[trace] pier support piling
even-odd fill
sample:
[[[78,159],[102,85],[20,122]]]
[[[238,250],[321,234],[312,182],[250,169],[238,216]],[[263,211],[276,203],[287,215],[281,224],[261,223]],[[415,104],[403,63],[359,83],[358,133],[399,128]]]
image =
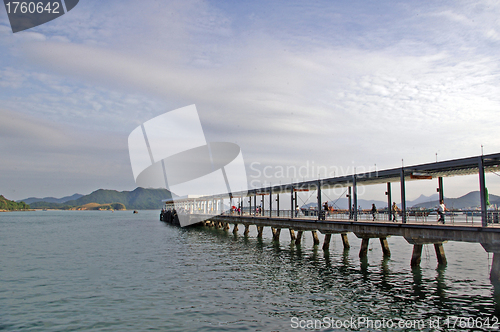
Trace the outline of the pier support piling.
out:
[[[347,235],[346,233],[342,233],[341,236],[343,244],[344,250],[346,250],[350,249],[350,246]]]
[[[486,252],[491,253],[493,253],[493,258],[490,273],[490,278],[491,282],[495,285],[500,285],[500,245],[496,244],[485,243],[481,243]]]
[[[262,226],[257,226],[257,232],[258,230],[257,238],[262,238],[262,235],[264,227]]]
[[[413,247],[413,251],[411,261],[411,267],[416,267],[420,265],[421,259],[422,249],[423,245],[421,244],[414,244]]]
[[[249,232],[249,225],[247,224],[245,225],[244,236],[248,236]]]
[[[496,284],[500,284],[500,253],[493,253],[493,259],[490,274],[490,279],[492,283]]]
[[[238,224],[234,224],[233,230],[233,234],[236,234],[238,231]]]
[[[370,238],[363,238],[362,241],[360,250],[359,254],[359,258],[362,259],[366,258],[367,256],[368,247]]]
[[[229,228],[229,223],[224,223],[224,230],[227,231],[228,231],[230,227]]]
[[[435,253],[436,251],[437,260],[439,265],[446,265],[447,263],[447,261],[442,243],[434,243]]]
[[[289,229],[289,230],[291,241],[295,241],[296,239],[295,233],[293,229]]]
[[[320,244],[319,237],[318,239],[317,231],[311,231],[313,238],[313,243],[315,246]]]
[[[383,237],[385,238],[379,238],[384,257],[390,257],[391,255],[391,254],[388,243],[387,238]]]
[[[295,242],[296,245],[300,245],[301,243],[303,231],[299,230],[297,233],[296,239]]]
[[[330,243],[332,234],[325,234],[324,241],[322,249],[325,250],[329,250]]]
[[[281,230],[279,227],[278,229],[274,229],[273,234],[273,241],[275,241],[279,242]]]

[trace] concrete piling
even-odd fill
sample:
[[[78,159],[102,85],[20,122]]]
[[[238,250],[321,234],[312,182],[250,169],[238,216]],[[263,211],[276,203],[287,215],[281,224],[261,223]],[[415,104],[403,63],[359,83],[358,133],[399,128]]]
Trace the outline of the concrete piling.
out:
[[[330,243],[332,234],[325,234],[324,241],[322,249],[325,250],[329,250]]]
[[[257,238],[262,238],[263,231],[264,227],[262,226],[257,226],[257,232],[258,230]]]
[[[320,244],[319,237],[318,239],[317,231],[311,231],[313,238],[313,242],[315,246]]]
[[[413,247],[413,251],[411,261],[411,267],[415,267],[420,265],[421,259],[422,247],[424,246],[421,244],[414,244]]]
[[[295,242],[296,245],[300,245],[301,243],[303,231],[299,230],[297,233],[296,239]]]
[[[274,229],[273,234],[273,241],[275,241],[279,242],[281,230],[279,227],[278,229]]]
[[[491,282],[497,285],[500,284],[500,253],[493,253],[493,259],[490,274],[490,278]]]
[[[390,257],[391,255],[391,254],[387,240],[387,238],[385,237],[383,238],[379,238],[383,253],[383,256],[386,257]]]
[[[343,244],[344,250],[346,250],[350,249],[350,246],[347,235],[346,233],[342,233],[341,236]]]
[[[359,254],[359,258],[361,258],[362,259],[367,257],[367,254],[369,242],[370,238],[363,238],[362,241],[360,250]]]
[[[439,265],[446,265],[447,263],[447,261],[442,243],[434,243],[434,246],[438,262]]]

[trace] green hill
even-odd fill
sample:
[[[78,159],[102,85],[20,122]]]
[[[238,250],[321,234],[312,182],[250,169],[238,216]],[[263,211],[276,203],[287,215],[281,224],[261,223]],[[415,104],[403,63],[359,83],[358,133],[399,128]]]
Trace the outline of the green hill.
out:
[[[88,195],[63,203],[36,202],[31,204],[32,208],[66,209],[82,206],[91,203],[104,204],[121,203],[128,209],[138,210],[143,209],[161,209],[163,204],[161,200],[170,197],[171,193],[166,189],[147,189],[139,187],[132,191],[121,191],[101,189],[95,191]]]
[[[29,205],[23,202],[19,202],[19,203],[6,199],[3,195],[0,195],[0,210],[13,211],[19,211],[31,209]]]

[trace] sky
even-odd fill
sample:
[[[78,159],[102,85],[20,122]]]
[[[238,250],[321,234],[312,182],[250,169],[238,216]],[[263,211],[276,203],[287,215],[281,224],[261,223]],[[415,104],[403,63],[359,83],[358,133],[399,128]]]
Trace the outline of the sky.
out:
[[[0,8],[0,191],[8,199],[86,194],[98,189],[133,190],[136,186],[132,172],[127,143],[128,136],[137,126],[168,111],[195,104],[208,142],[234,142],[241,147],[250,186],[257,186],[351,174],[355,171],[391,168],[479,155],[500,152],[500,116],[500,4],[496,1],[200,1],[110,1],[80,0],[79,4],[67,14],[40,26],[13,35],[5,9]],[[456,197],[478,189],[478,176],[445,179],[445,196]],[[409,185],[408,199],[434,194],[437,181]],[[500,175],[488,174],[487,181],[490,193],[500,194]],[[366,188],[365,198],[384,199],[384,187]],[[287,167],[308,169],[303,175],[284,174],[279,170]]]

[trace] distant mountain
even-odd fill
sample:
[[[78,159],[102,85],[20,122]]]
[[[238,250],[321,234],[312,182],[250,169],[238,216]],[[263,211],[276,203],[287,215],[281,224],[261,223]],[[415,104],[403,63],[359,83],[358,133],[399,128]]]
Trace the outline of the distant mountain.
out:
[[[0,195],[0,210],[9,211],[29,210],[30,206],[23,202],[21,202],[17,203],[17,202],[6,199],[3,195]]]
[[[436,201],[438,200],[439,196],[438,194],[434,194],[430,196],[426,196],[422,194],[416,199],[412,201],[407,201],[407,206],[413,206],[421,203],[425,203],[429,202]]]
[[[31,204],[31,208],[49,208],[53,209],[62,208],[67,208],[82,206],[91,203],[104,204],[121,203],[128,209],[133,209],[137,210],[142,209],[161,209],[163,205],[161,200],[170,197],[171,193],[166,189],[147,189],[139,187],[132,191],[121,191],[101,189],[95,191],[88,195],[86,195],[74,200],[70,200],[63,203],[37,202]]]
[[[475,208],[480,207],[480,195],[479,191],[474,191],[458,198],[446,198],[445,196],[444,202],[447,208],[454,209],[462,209]],[[417,204],[413,207],[431,208],[435,208],[439,203],[437,199],[432,201],[419,204]],[[494,205],[495,204],[500,205],[500,196],[489,194],[489,200],[490,204]]]
[[[374,200],[370,200],[358,199],[358,206],[361,206],[361,209],[371,209],[373,203],[375,204],[378,209],[382,209],[387,206],[387,202],[380,201]],[[332,206],[336,209],[343,209],[347,210],[348,208],[348,199],[344,197],[341,198],[337,200],[332,200],[328,201],[330,206]],[[305,205],[299,207],[307,209],[311,207],[317,207],[317,202],[312,202]]]
[[[38,202],[57,203],[64,203],[71,200],[75,200],[85,195],[77,194],[77,193],[70,196],[68,196],[60,198],[50,197],[40,198],[32,197],[16,201],[19,202],[23,201],[27,204]]]

